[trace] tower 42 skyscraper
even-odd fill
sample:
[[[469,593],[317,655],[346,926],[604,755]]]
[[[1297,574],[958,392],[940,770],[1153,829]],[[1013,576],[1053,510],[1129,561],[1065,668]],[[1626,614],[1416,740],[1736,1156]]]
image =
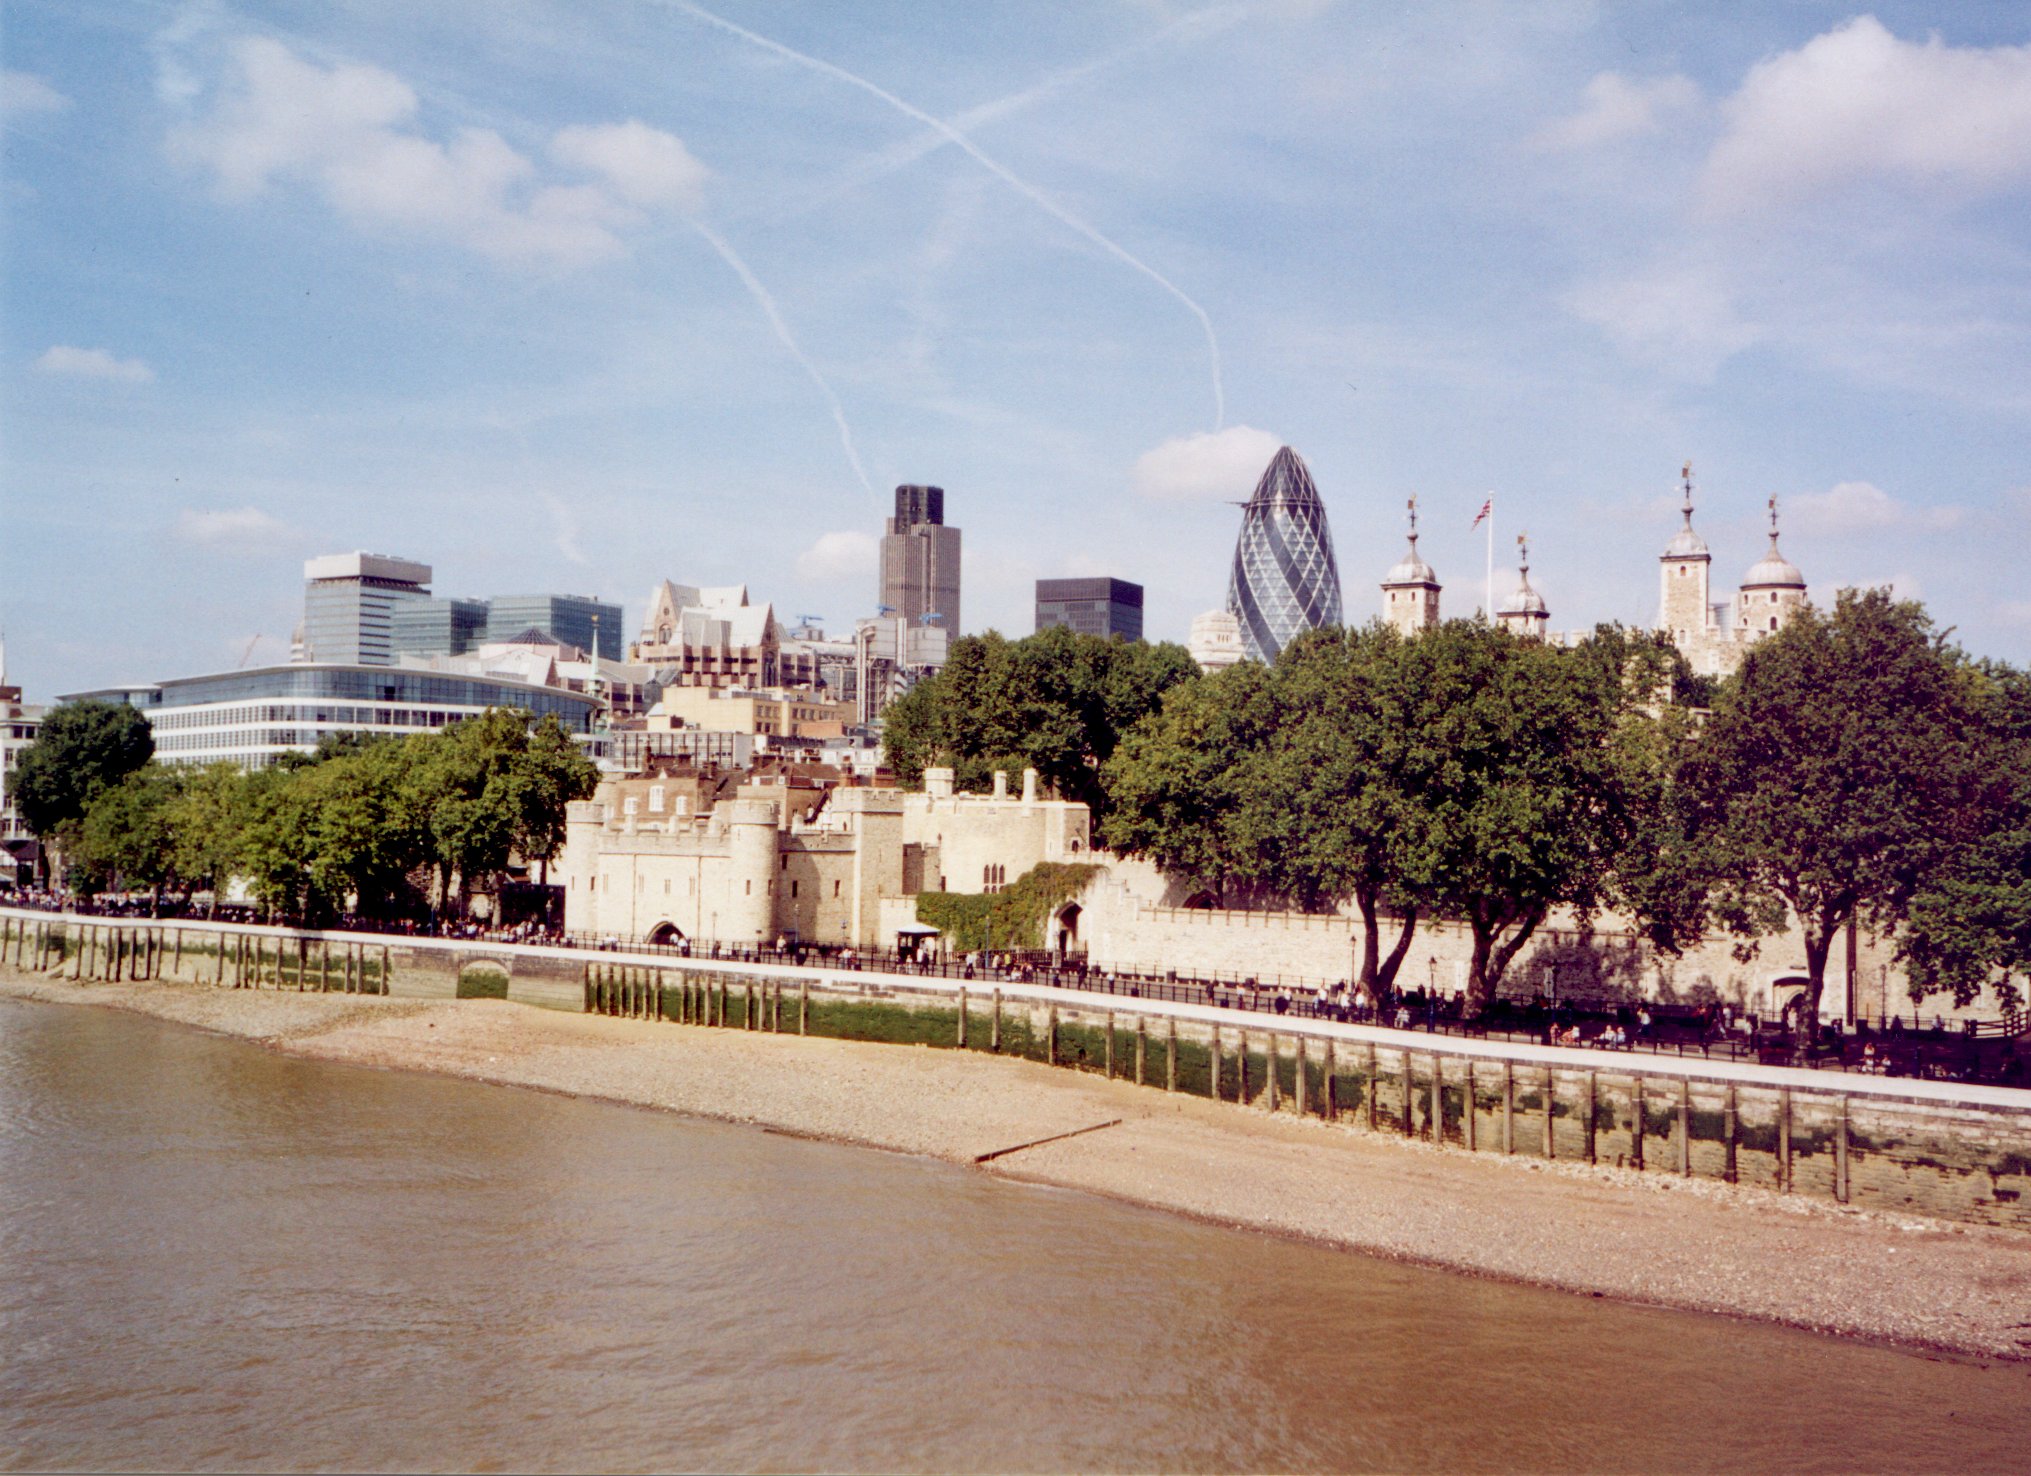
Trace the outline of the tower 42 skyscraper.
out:
[[[1342,622],[1341,585],[1325,511],[1305,463],[1288,445],[1277,451],[1244,509],[1230,580],[1228,607],[1240,623],[1244,652],[1249,658],[1272,663],[1286,643],[1305,630]]]

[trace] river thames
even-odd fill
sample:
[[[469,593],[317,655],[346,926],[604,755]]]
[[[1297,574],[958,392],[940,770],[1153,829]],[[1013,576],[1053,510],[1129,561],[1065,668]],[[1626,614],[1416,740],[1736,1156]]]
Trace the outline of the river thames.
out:
[[[472,1082],[314,1062],[112,1011],[0,1001],[0,1459],[8,1468],[727,1469],[2020,1469],[2031,1419],[2031,1367],[1934,1358],[1741,1322],[1609,1303],[1378,1261],[877,1152]]]

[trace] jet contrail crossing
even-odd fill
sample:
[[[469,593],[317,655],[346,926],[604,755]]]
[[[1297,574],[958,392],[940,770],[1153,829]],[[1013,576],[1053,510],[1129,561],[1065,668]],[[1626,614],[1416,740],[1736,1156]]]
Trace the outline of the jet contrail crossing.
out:
[[[1211,320],[1200,305],[1169,279],[1057,203],[979,149],[964,133],[863,77],[828,62],[800,52],[718,16],[687,0],[665,0],[666,4],[771,53],[867,92],[896,110],[941,134],[983,167],[1055,219],[1125,265],[1148,278],[1184,305],[1199,322],[1207,342],[1215,408],[1215,430],[1224,427],[1224,393],[1219,345]]]
[[[837,427],[844,453],[855,475],[872,501],[876,501],[873,487],[860,460],[842,404],[828,381],[800,346],[785,322],[772,296],[730,245],[713,230],[694,218],[690,222],[693,228],[738,276],[766,317],[779,340],[822,393]]]

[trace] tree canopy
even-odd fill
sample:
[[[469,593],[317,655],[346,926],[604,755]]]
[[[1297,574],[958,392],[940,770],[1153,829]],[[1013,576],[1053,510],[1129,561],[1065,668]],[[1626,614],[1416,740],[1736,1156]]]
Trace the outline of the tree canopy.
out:
[[[1013,642],[995,632],[954,640],[948,664],[895,702],[884,712],[884,749],[887,762],[904,783],[919,784],[925,768],[944,763],[954,768],[956,785],[969,792],[988,788],[997,770],[1015,778],[1029,766],[1061,797],[1086,802],[1099,818],[1109,803],[1098,774],[1126,732],[1158,706],[1165,691],[1197,677],[1197,665],[1183,647],[1114,640],[1053,627]]]
[[[1831,942],[1854,919],[1886,934],[1907,918],[1914,899],[1955,857],[1967,857],[1981,829],[1986,737],[1977,681],[1964,658],[1935,633],[1922,607],[1877,591],[1843,592],[1830,613],[1804,608],[1783,629],[1756,643],[1735,678],[1721,685],[1706,729],[1691,749],[1679,786],[1692,815],[1692,830],[1715,917],[1738,934],[1753,938],[1784,931],[1794,916],[1802,932],[1809,984],[1804,1018],[1816,1022]]]
[[[81,821],[95,798],[144,766],[154,755],[153,733],[145,716],[130,704],[90,700],[59,704],[45,716],[35,739],[22,751],[8,788],[24,823],[40,838],[48,839],[69,822]]]

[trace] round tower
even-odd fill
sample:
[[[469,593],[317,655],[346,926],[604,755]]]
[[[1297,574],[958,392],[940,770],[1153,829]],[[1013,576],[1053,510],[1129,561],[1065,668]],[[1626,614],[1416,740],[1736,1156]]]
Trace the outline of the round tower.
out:
[[[778,871],[778,822],[776,806],[769,801],[745,800],[725,804],[730,863],[728,907],[722,917],[719,941],[736,944],[762,944],[773,938],[775,889]]]
[[[1749,570],[1740,587],[1737,603],[1737,628],[1742,639],[1753,641],[1780,630],[1806,602],[1807,588],[1803,574],[1780,553],[1777,499],[1773,494],[1768,502],[1770,521],[1770,545],[1763,558]]]
[[[1408,500],[1409,544],[1406,556],[1389,570],[1382,582],[1384,620],[1405,637],[1438,625],[1440,618],[1439,607],[1441,588],[1434,570],[1418,555],[1417,500],[1413,497]]]
[[[1497,613],[1497,623],[1517,635],[1537,639],[1543,638],[1548,628],[1548,606],[1529,581],[1527,534],[1518,534],[1520,583],[1516,591],[1504,601]]]

